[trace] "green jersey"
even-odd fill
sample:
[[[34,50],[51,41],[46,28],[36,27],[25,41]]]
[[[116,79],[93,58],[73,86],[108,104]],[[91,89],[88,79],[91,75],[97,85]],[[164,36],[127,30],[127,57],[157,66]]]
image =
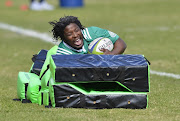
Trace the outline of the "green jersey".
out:
[[[105,29],[102,29],[97,27],[91,26],[93,27],[89,27],[82,30],[81,31],[83,35],[84,40],[83,38],[83,40],[84,44],[81,50],[80,48],[79,50],[73,48],[64,42],[62,40],[58,47],[57,52],[57,54],[64,54],[62,55],[67,54],[65,55],[74,54],[87,54],[88,52],[88,46],[90,43],[91,42],[95,39],[101,37],[109,38],[112,42],[114,44],[119,37],[118,35],[112,32]]]

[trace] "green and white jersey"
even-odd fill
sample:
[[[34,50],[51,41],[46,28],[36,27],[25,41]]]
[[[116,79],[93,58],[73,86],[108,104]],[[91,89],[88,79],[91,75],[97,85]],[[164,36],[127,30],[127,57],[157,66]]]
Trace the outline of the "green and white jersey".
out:
[[[83,35],[84,40],[83,38],[83,40],[84,44],[82,49],[78,50],[73,48],[65,43],[66,42],[61,41],[61,42],[58,47],[57,52],[57,54],[64,54],[62,55],[67,54],[65,55],[73,54],[87,54],[88,52],[88,46],[90,43],[91,42],[95,39],[101,37],[109,38],[113,43],[114,44],[119,37],[118,35],[112,32],[105,29],[100,29],[102,28],[91,26],[93,27],[89,27],[82,30],[81,31]]]

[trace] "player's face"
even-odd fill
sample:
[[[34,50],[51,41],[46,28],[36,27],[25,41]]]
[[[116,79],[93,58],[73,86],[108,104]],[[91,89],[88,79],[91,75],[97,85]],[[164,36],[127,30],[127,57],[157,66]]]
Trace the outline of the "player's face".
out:
[[[72,47],[76,49],[81,49],[83,45],[83,36],[81,30],[77,24],[73,23],[72,23],[68,25],[67,25],[64,30],[64,35],[65,39],[64,42],[65,42]]]

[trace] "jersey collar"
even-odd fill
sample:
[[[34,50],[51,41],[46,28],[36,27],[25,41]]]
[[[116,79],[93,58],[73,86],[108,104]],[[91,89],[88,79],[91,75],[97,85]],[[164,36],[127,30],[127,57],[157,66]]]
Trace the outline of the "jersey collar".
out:
[[[80,48],[79,50],[73,48],[67,44],[63,41],[63,44],[68,48],[74,51],[79,52],[86,52],[85,47],[84,49],[84,44],[81,50]]]

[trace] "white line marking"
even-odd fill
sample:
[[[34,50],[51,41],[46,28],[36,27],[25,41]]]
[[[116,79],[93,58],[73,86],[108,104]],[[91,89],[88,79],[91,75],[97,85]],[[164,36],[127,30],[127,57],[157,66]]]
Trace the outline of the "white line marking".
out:
[[[56,43],[52,41],[54,41],[48,34],[44,33],[37,32],[33,30],[20,28],[20,27],[15,26],[3,23],[0,22],[0,29],[3,29],[18,33],[28,36],[38,38],[44,41],[54,43],[54,44]],[[150,70],[150,73],[153,74],[161,76],[172,77],[170,78],[180,79],[180,75],[171,73],[161,72]],[[165,29],[159,28],[160,31],[162,29],[163,31],[168,29],[166,27]],[[177,26],[176,29],[178,28]]]
[[[28,29],[24,29],[20,27],[15,26],[3,23],[0,22],[0,28],[3,29],[7,30],[21,34],[32,37],[40,39],[44,41],[49,42],[55,44],[57,43],[51,38],[53,37],[51,37],[46,33],[42,33],[32,30]]]
[[[173,78],[178,79],[180,79],[180,75],[171,73],[161,72],[150,70],[150,73],[153,74],[160,76],[164,76]]]

